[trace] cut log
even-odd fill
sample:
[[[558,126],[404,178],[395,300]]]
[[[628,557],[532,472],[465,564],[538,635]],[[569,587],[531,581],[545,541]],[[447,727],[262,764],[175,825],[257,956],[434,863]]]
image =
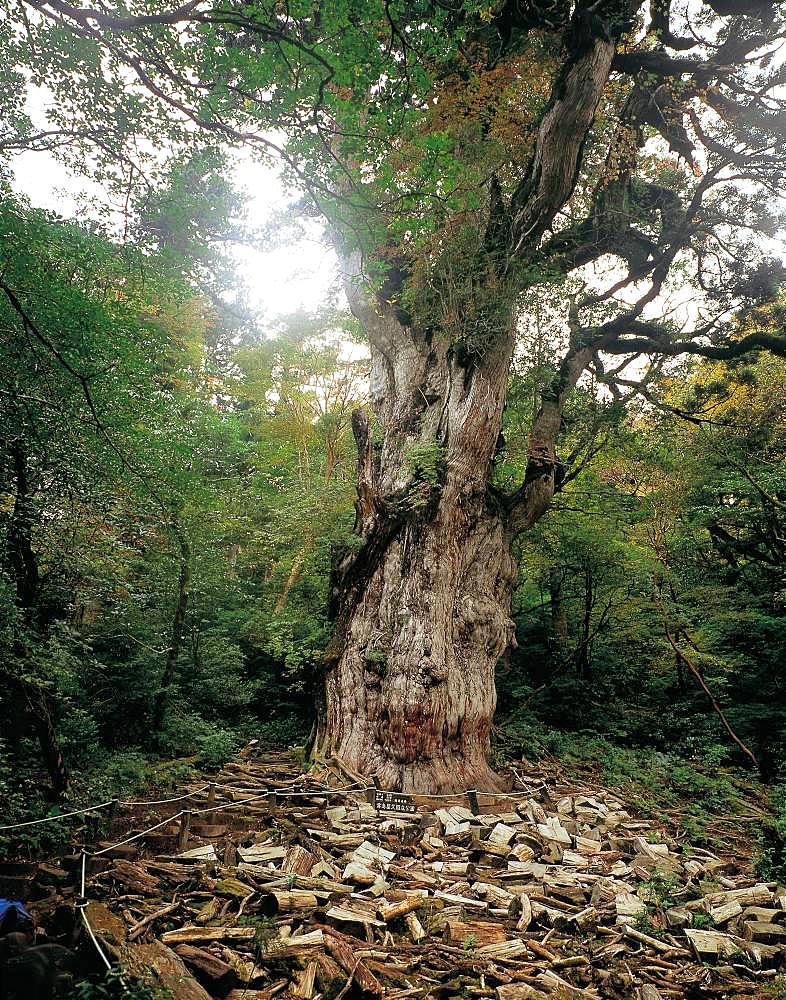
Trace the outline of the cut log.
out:
[[[472,891],[486,901],[492,907],[497,908],[508,909],[514,898],[513,894],[491,883],[477,882],[472,885]]]
[[[211,1000],[210,995],[190,973],[181,958],[159,941],[149,942],[133,947],[133,963],[128,967],[128,971],[140,976],[154,985],[168,990],[173,1000]]]
[[[218,860],[214,846],[211,844],[191,849],[176,856],[178,860],[187,860],[213,862]]]
[[[479,921],[465,922],[448,918],[445,923],[444,936],[446,942],[463,947],[481,948],[487,945],[498,944],[506,941],[507,936],[503,925],[489,921]]]
[[[281,869],[283,871],[309,877],[318,860],[311,852],[299,845],[294,845],[286,850]]]
[[[414,894],[396,902],[384,902],[379,909],[379,914],[382,920],[387,923],[400,918],[424,905],[427,900],[426,896],[419,894]]]
[[[238,857],[244,862],[251,864],[262,864],[269,861],[284,859],[286,852],[284,847],[278,845],[264,844],[257,844],[250,847],[238,847],[237,850]]]
[[[494,944],[486,945],[478,949],[478,954],[485,958],[497,961],[510,961],[520,957],[528,953],[528,949],[525,943],[519,939],[514,939]]]
[[[319,966],[317,962],[312,960],[307,964],[306,968],[302,970],[298,973],[295,985],[291,992],[293,996],[306,1000],[312,1000],[315,993],[315,986],[316,976]]]
[[[537,826],[538,833],[547,841],[552,841],[560,845],[570,846],[572,842],[570,835],[555,815],[547,819],[545,823],[539,823]]]
[[[318,901],[313,892],[295,889],[288,891],[265,891],[261,896],[258,906],[259,912],[264,916],[272,917],[280,913],[292,913],[313,910],[317,907]]]
[[[719,958],[727,958],[739,952],[739,947],[730,935],[712,931],[688,928],[685,933],[699,961],[715,961]]]
[[[325,944],[325,937],[321,928],[302,935],[281,938],[279,942],[275,943],[274,953],[276,958],[310,955],[323,949]]]
[[[528,929],[533,917],[532,908],[530,898],[526,893],[522,893],[519,899],[520,910],[516,926],[517,930],[524,931]]]
[[[208,951],[186,944],[179,944],[173,951],[191,968],[199,974],[199,978],[208,985],[211,989],[221,993],[228,991],[238,980],[232,967]]]
[[[487,842],[493,844],[500,846],[508,846],[513,839],[516,833],[515,829],[508,826],[503,823],[497,823],[492,829]]]
[[[747,940],[759,942],[767,944],[774,944],[781,945],[786,944],[786,926],[781,924],[777,924],[759,921],[745,921],[743,924],[743,935]]]
[[[625,936],[641,943],[648,947],[660,952],[675,951],[674,945],[662,941],[635,929],[629,925],[625,924],[622,929]]]
[[[720,926],[728,922],[741,914],[744,910],[738,901],[734,900],[717,906],[710,906],[708,910],[709,915],[716,926]]]
[[[164,944],[193,944],[208,943],[218,941],[252,941],[256,933],[254,927],[237,927],[223,926],[221,927],[186,927],[170,931],[162,935],[161,940]]]
[[[368,867],[376,867],[384,870],[395,857],[395,852],[389,851],[365,840],[353,851],[352,860],[361,865]]]
[[[418,943],[426,937],[426,932],[415,913],[411,912],[404,917],[404,921],[408,931],[414,943]]]
[[[363,887],[367,887],[372,885],[376,882],[378,877],[377,873],[359,862],[352,862],[346,866],[342,876],[343,880]]]
[[[599,918],[598,912],[593,905],[589,905],[570,918],[570,922],[576,926],[581,931],[585,933],[597,926]]]
[[[486,911],[489,905],[485,902],[465,896],[437,891],[433,894],[436,899],[440,899],[449,904],[454,904],[470,910],[481,911]]]
[[[327,919],[335,923],[357,923],[379,927],[385,927],[385,921],[377,918],[377,902],[372,899],[368,899],[357,896],[343,898],[341,903],[330,907],[326,913]]]
[[[360,958],[356,956],[355,952],[350,944],[330,934],[325,934],[325,947],[338,964],[354,981],[362,992],[378,996],[382,994],[382,988],[379,982]]]
[[[470,862],[450,861],[438,861],[431,864],[432,870],[445,876],[454,877],[465,877],[469,878],[473,877],[474,871],[474,867]]]

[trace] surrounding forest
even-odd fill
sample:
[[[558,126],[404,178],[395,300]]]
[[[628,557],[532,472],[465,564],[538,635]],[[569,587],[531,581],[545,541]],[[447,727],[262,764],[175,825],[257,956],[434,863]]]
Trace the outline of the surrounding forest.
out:
[[[745,791],[764,782],[774,811],[759,833],[760,870],[780,874],[786,864],[786,278],[781,264],[786,163],[782,6],[765,0],[537,2],[331,0],[98,4],[2,0],[0,15],[0,818],[5,825],[152,786],[169,788],[192,769],[220,766],[248,739],[341,758],[386,788],[439,791],[492,786],[505,760],[559,758],[614,783],[635,784],[645,809],[688,804],[685,820],[699,843],[713,815],[735,813]],[[230,250],[242,242],[285,249],[318,220],[342,265],[344,298],[273,321],[250,310]],[[76,189],[88,180],[105,192],[65,219],[19,193],[13,167],[20,152],[58,157]],[[249,217],[234,171],[239,153],[280,164],[292,201],[261,229]],[[54,849],[69,829],[53,824],[4,835],[2,850],[31,855]]]

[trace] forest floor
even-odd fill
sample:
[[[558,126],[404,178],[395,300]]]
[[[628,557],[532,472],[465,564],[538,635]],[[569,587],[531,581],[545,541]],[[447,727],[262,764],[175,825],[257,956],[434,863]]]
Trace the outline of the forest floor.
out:
[[[338,760],[305,774],[296,755],[265,753],[253,744],[217,774],[198,777],[165,803],[135,806],[119,812],[99,843],[87,847],[82,900],[82,852],[5,872],[4,894],[24,898],[47,939],[73,946],[84,968],[100,968],[99,951],[129,974],[168,989],[173,1000],[267,1000],[294,995],[302,1000],[342,1000],[346,997],[525,1000],[530,997],[645,1000],[786,997],[786,889],[756,877],[752,864],[755,840],[751,818],[763,816],[764,802],[753,787],[739,815],[707,814],[700,845],[685,830],[696,817],[695,802],[663,807],[664,790],[630,782],[630,799],[621,780],[608,788],[597,763],[569,767],[553,759],[509,767],[509,795],[369,801],[364,785]],[[85,918],[97,942],[75,932]]]

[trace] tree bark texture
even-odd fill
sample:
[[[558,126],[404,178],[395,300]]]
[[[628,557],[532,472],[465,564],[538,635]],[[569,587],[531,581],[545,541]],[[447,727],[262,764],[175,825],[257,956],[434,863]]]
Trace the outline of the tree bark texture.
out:
[[[317,752],[338,755],[363,775],[375,776],[383,787],[414,792],[496,787],[496,780],[486,761],[495,702],[494,671],[497,660],[515,641],[509,605],[517,572],[503,515],[489,505],[487,485],[501,424],[513,336],[474,367],[462,367],[448,341],[441,343],[371,320],[376,330],[373,341],[372,403],[384,432],[381,447],[374,447],[367,415],[355,413],[354,426],[360,456],[356,528],[362,547],[348,554],[336,568],[333,608],[337,621],[336,634],[328,654],[325,713],[317,739]],[[397,341],[385,343],[385,331]]]

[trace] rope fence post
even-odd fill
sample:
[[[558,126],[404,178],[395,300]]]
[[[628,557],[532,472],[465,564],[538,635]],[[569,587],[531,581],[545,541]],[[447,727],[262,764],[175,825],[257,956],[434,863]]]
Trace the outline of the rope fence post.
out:
[[[189,836],[191,820],[191,811],[189,810],[182,811],[180,827],[178,835],[178,850],[185,851]]]

